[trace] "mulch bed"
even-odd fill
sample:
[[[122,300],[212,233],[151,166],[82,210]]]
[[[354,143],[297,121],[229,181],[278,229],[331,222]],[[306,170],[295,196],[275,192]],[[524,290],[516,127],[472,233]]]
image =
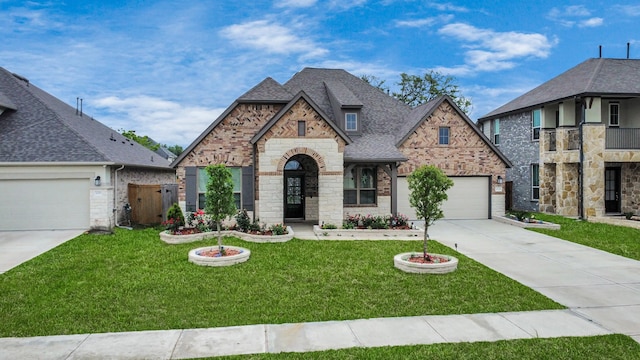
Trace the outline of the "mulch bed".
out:
[[[407,261],[414,263],[429,264],[443,263],[451,261],[448,258],[434,255],[429,255],[429,260],[425,260],[422,254],[417,256],[412,256],[408,258],[407,257]]]
[[[197,253],[197,255],[207,257],[213,257],[230,256],[237,255],[241,253],[241,251],[240,250],[232,249],[224,249],[225,254],[221,256],[219,250],[220,249],[217,248],[209,250],[204,250]]]

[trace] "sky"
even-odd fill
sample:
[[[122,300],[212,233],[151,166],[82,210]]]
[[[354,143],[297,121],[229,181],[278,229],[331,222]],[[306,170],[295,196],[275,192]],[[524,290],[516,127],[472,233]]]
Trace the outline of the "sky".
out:
[[[432,70],[454,77],[461,93],[474,103],[469,115],[473,120],[584,61],[599,56],[599,45],[605,58],[625,58],[630,43],[630,58],[640,58],[640,3],[620,1],[520,1],[514,0],[466,1],[372,0],[172,1],[74,0],[58,1],[0,0],[0,67],[28,78],[30,82],[75,107],[78,98],[83,98],[83,111],[114,130],[135,130],[138,135],[147,135],[162,144],[188,146],[237,98],[268,76],[282,84],[305,67],[344,69],[357,76],[376,76],[394,91],[402,73],[421,75]]]

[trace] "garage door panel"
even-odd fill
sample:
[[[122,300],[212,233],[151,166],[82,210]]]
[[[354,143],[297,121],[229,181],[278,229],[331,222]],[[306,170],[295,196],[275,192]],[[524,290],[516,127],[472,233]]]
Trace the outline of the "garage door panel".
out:
[[[489,218],[489,177],[449,177],[454,182],[454,186],[447,191],[448,199],[442,205],[443,214],[446,219],[485,219]],[[415,210],[409,205],[409,193],[407,177],[398,178],[398,211],[403,214],[407,215],[410,219],[416,219]]]
[[[89,179],[29,179],[27,180],[0,180],[0,187],[0,210],[0,230],[41,230],[74,229],[85,229],[89,227]]]

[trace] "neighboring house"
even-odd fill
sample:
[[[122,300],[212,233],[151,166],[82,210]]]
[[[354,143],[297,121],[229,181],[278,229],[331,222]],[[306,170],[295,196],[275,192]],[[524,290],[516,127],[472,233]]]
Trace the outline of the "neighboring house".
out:
[[[137,207],[137,202],[128,200],[127,189],[129,183],[142,184],[156,184],[175,183],[175,173],[165,159],[79,111],[30,83],[31,82],[0,67],[0,230],[111,229],[123,218],[123,205],[130,202]]]
[[[210,164],[223,163],[231,169],[235,185],[236,206],[253,212],[254,217],[267,224],[302,220],[339,225],[347,214],[380,215],[401,213],[415,219],[415,213],[410,206],[407,176],[421,164],[434,164],[441,168],[455,183],[444,206],[445,217],[452,219],[490,218],[494,214],[504,214],[504,194],[501,182],[510,163],[480,132],[465,114],[447,97],[441,97],[416,108],[412,108],[343,70],[304,68],[283,85],[268,77],[232,103],[174,162],[179,183],[179,197],[182,208],[189,212],[204,207],[207,176],[203,168]]]
[[[479,126],[497,145],[512,162],[514,166],[507,171],[507,181],[513,181],[513,207],[584,218],[629,212],[639,213],[640,207],[640,60],[594,58],[584,62],[491,112],[479,119]]]

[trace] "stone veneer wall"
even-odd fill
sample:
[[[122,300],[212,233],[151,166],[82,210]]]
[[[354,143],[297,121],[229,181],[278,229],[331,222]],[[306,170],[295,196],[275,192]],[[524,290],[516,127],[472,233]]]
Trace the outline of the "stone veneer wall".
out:
[[[492,213],[498,215],[504,214],[504,186],[497,183],[498,175],[505,179],[506,166],[503,162],[471,127],[447,102],[443,102],[415,131],[399,148],[409,160],[401,165],[398,169],[398,175],[402,176],[410,174],[416,168],[425,164],[432,164],[440,168],[449,176],[463,176],[492,175],[492,195],[497,195],[495,204],[492,208]],[[438,145],[439,129],[442,125],[450,128],[450,134],[449,145]]]
[[[540,164],[539,155],[539,150],[540,146],[539,141],[532,141],[532,133],[531,112],[527,111],[520,113],[511,115],[500,119],[500,144],[496,146],[503,152],[512,163],[512,167],[506,169],[506,181],[512,181],[513,184],[512,191],[513,208],[518,210],[539,211],[539,201],[532,199],[531,182],[531,164]],[[493,136],[493,125],[491,129]],[[541,164],[540,168],[544,168]]]
[[[269,224],[282,222],[284,213],[283,188],[284,166],[289,159],[298,154],[304,154],[314,159],[318,167],[318,189],[317,202],[319,223],[341,224],[343,213],[343,156],[346,143],[331,127],[304,99],[299,99],[262,137],[257,143],[258,157],[257,175],[259,179],[258,184],[258,190],[260,198],[258,211],[261,222]],[[298,137],[298,121],[305,121],[306,133],[304,137]]]
[[[606,130],[604,125],[586,123],[583,127],[583,151],[584,155],[583,170],[583,181],[584,217],[604,216],[605,212],[604,191],[605,186],[604,181],[604,177],[605,159],[604,155],[605,143],[605,134]]]
[[[622,187],[622,212],[632,212],[638,216],[640,213],[640,163],[624,163],[621,170],[622,174],[622,179],[621,183]]]

